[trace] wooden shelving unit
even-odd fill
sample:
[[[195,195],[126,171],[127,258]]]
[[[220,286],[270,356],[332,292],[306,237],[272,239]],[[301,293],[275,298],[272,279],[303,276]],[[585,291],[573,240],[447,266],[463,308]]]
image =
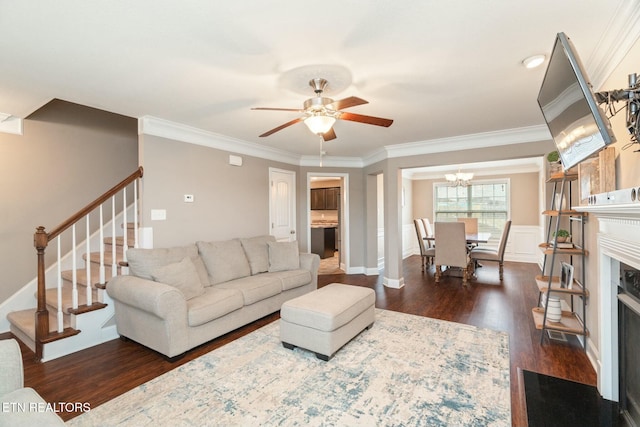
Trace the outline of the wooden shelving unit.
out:
[[[538,306],[532,309],[533,320],[537,329],[541,330],[541,345],[543,341],[547,331],[555,331],[582,336],[585,347],[588,334],[584,317],[586,310],[586,305],[589,294],[585,283],[585,257],[589,254],[584,248],[584,226],[587,215],[571,208],[572,192],[572,183],[578,180],[578,173],[559,173],[551,176],[546,182],[553,184],[553,190],[549,209],[541,212],[547,219],[546,241],[538,245],[544,255],[542,274],[535,277],[539,292]],[[561,269],[561,258],[568,259],[568,263],[577,268],[579,278],[574,277],[570,286],[561,287],[559,273]],[[569,231],[572,237],[573,247],[569,248],[558,248],[555,243],[555,236],[560,228],[561,221],[565,221],[568,225]],[[560,297],[563,305],[561,318],[559,322],[555,322],[548,319],[547,307],[549,306],[549,299],[552,294]],[[581,308],[580,315],[576,310],[576,298]]]

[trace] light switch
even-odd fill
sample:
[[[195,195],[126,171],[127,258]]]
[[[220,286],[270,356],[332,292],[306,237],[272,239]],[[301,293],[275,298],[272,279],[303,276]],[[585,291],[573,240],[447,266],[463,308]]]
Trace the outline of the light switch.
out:
[[[151,212],[151,220],[166,220],[166,210],[164,209],[152,209]]]
[[[185,194],[184,197],[184,202],[187,203],[193,203],[194,201],[194,195],[192,194]]]

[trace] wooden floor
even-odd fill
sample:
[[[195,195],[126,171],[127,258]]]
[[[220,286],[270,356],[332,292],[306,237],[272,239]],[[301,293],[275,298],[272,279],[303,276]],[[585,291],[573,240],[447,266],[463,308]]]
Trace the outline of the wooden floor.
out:
[[[498,279],[497,266],[491,263],[477,270],[478,278],[463,290],[460,278],[445,277],[437,287],[433,280],[433,268],[426,274],[421,273],[419,256],[412,256],[404,261],[405,286],[399,290],[382,286],[382,278],[378,276],[350,275],[324,275],[319,277],[319,287],[334,282],[370,287],[376,291],[376,307],[396,311],[463,323],[508,332],[510,339],[512,418],[514,426],[526,426],[526,410],[524,404],[520,370],[525,369],[592,385],[596,384],[596,375],[583,350],[574,338],[567,343],[546,340],[540,345],[540,332],[534,328],[530,310],[537,302],[538,293],[534,278],[540,271],[535,264],[506,263],[504,281],[501,285]],[[25,384],[35,389],[49,402],[87,402],[93,408],[143,383],[267,324],[280,316],[276,313],[192,350],[176,363],[169,363],[160,355],[135,343],[116,340],[43,364],[35,363],[33,353],[22,345],[25,373]],[[63,419],[73,418],[78,413],[60,413]]]

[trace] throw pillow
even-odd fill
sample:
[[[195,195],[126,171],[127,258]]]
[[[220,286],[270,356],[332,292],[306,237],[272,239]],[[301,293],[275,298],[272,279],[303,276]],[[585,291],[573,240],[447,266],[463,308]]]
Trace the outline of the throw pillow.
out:
[[[186,300],[202,295],[204,292],[204,288],[197,271],[196,267],[190,257],[185,257],[182,261],[164,266],[154,268],[152,271],[153,280],[159,282],[175,287],[183,294]]]
[[[292,242],[268,242],[269,252],[269,272],[274,272],[299,269],[299,251],[297,241]]]
[[[129,266],[129,273],[134,276],[150,280],[152,280],[151,271],[156,268],[179,262],[186,257],[198,257],[198,252],[197,247],[193,244],[184,247],[162,248],[151,249],[137,248],[132,248],[127,250],[127,259]]]
[[[258,274],[269,270],[269,252],[267,242],[275,242],[275,236],[266,235],[264,236],[260,236],[249,238],[244,238],[240,239],[242,245],[250,265],[252,275]]]
[[[198,250],[207,270],[209,277],[209,283],[213,285],[248,276],[251,274],[250,266],[240,242],[237,238],[232,240],[215,242],[204,242],[200,241],[196,242]]]

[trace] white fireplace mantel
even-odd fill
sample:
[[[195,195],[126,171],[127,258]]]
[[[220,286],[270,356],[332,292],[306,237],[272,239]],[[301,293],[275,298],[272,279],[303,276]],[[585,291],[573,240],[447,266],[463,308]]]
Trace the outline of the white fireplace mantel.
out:
[[[640,269],[640,202],[624,204],[610,205],[605,204],[574,207],[578,211],[585,212],[598,219],[597,248],[597,256],[591,258],[597,261],[598,279],[597,283],[593,280],[591,286],[597,287],[598,301],[597,306],[599,334],[599,351],[597,357],[598,388],[601,395],[606,399],[618,401],[619,395],[618,342],[618,304],[619,262],[625,263],[636,268]]]

